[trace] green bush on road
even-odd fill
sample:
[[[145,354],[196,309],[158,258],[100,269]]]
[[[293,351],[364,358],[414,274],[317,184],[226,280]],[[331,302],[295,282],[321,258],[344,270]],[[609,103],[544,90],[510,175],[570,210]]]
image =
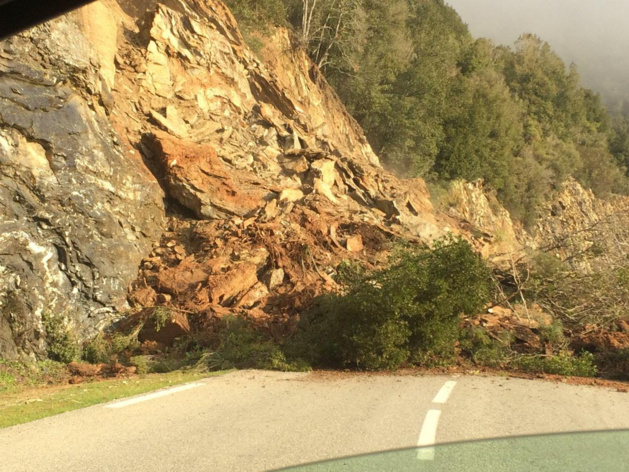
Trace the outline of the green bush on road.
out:
[[[358,368],[368,370],[395,369],[408,362],[417,365],[434,366],[454,359],[460,314],[475,314],[490,300],[490,271],[480,256],[475,253],[469,243],[461,239],[450,237],[436,243],[433,248],[406,249],[397,253],[388,268],[359,278],[349,285],[346,293],[326,295],[320,298],[313,309],[302,317],[296,342],[303,355],[315,365]]]

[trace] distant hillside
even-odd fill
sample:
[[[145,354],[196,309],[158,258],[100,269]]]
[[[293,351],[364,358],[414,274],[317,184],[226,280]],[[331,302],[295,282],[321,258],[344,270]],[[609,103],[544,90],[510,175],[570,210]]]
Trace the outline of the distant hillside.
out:
[[[629,62],[626,57],[626,51],[629,46],[629,30],[626,26],[626,20],[629,15],[629,3],[613,1],[563,0],[530,0],[526,2],[515,0],[447,0],[457,10],[475,35],[487,37],[501,44],[512,44],[522,32],[538,34],[547,41],[567,63],[574,62],[578,64],[585,84],[602,95],[604,103],[614,111],[620,110],[625,102],[629,103]]]

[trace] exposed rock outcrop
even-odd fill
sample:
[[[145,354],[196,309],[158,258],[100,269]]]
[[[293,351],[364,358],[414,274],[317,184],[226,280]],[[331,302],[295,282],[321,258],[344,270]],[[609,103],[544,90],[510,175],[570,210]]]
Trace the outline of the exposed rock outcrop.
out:
[[[625,197],[611,197],[605,200],[595,197],[592,191],[584,189],[578,182],[570,179],[564,185],[561,191],[546,207],[546,216],[538,222],[534,239],[536,247],[552,253],[558,258],[567,262],[578,271],[587,272],[597,268],[613,266],[616,261],[627,260],[629,237],[629,199]]]
[[[75,16],[57,20],[0,44],[0,303],[0,355],[10,358],[25,354],[42,355],[45,351],[45,337],[40,315],[45,312],[66,316],[80,334],[88,335],[125,307],[127,286],[136,273],[138,264],[162,230],[164,210],[159,187],[137,154],[124,153],[103,103],[110,101],[108,83],[101,73],[94,48],[83,35]]]

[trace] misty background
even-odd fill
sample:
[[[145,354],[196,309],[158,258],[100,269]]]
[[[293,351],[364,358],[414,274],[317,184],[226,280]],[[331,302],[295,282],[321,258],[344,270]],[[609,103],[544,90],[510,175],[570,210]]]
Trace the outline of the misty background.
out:
[[[475,37],[487,37],[499,44],[512,45],[522,33],[534,33],[549,43],[567,64],[573,62],[577,64],[584,85],[600,93],[610,109],[619,109],[624,101],[629,102],[629,1],[625,0],[446,0],[462,17]]]

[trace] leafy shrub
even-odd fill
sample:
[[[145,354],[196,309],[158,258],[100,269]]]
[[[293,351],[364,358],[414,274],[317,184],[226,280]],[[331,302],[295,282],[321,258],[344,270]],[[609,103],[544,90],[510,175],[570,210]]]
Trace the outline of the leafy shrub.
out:
[[[301,353],[314,364],[336,367],[350,366],[367,370],[396,369],[407,360],[410,354],[407,344],[411,333],[407,322],[402,319],[401,313],[388,305],[381,288],[365,282],[355,287],[346,295],[329,295],[321,297],[313,310],[304,315],[300,323]]]
[[[149,368],[147,358],[144,356],[135,356],[130,358],[130,363],[131,365],[136,367],[137,369],[137,373],[140,375],[145,375],[149,372]]]
[[[394,297],[394,305],[404,306],[411,331],[410,345],[412,350],[427,355],[453,355],[455,342],[458,336],[459,316],[464,313],[469,314],[477,314],[490,299],[490,273],[485,263],[465,240],[448,238],[435,244],[434,249],[421,251],[413,255],[404,255],[401,261],[389,271],[383,284],[388,284]],[[395,290],[396,287],[404,287],[404,290]]]
[[[42,317],[46,333],[48,346],[48,357],[53,360],[61,362],[66,364],[81,358],[81,349],[75,335],[69,329],[62,318],[53,316],[49,313],[44,313]]]
[[[594,362],[594,354],[584,351],[580,355],[576,356],[566,352],[563,352],[556,356],[544,357],[534,357],[522,356],[515,361],[514,366],[523,370],[527,371],[569,376],[592,377],[596,375],[598,370]]]
[[[489,271],[483,260],[477,255],[466,241],[450,237],[436,243],[433,249],[426,248],[401,250],[393,259],[390,267],[355,280],[348,288],[346,294],[334,294],[321,297],[310,312],[303,314],[299,336],[303,354],[315,365],[347,366],[368,370],[395,369],[408,361],[422,365],[433,365],[451,361],[454,357],[460,315],[464,313],[472,314],[478,312],[489,299]]]
[[[255,326],[252,321],[240,316],[227,316],[222,321],[221,338],[219,347],[208,360],[208,364],[211,369],[248,368],[288,371],[303,370],[298,363],[289,362],[281,348],[270,339],[266,338]]]
[[[96,337],[86,344],[83,350],[83,359],[94,364],[103,363],[107,363],[116,358],[125,351],[130,350],[132,351],[140,347],[135,334],[125,335],[121,333],[117,333],[110,337],[106,337],[99,333]]]
[[[173,318],[173,313],[169,308],[165,307],[156,307],[151,314],[151,317],[155,324],[155,331],[158,332],[165,327],[166,323]]]
[[[127,335],[120,333],[116,333],[111,339],[111,354],[119,354],[127,350],[134,350],[139,348],[139,343],[137,337],[134,333]]]
[[[107,363],[110,357],[110,343],[105,340],[101,333],[98,335],[84,346],[83,359],[92,364]]]
[[[354,261],[350,261],[344,260],[337,268],[337,274],[335,278],[336,282],[343,285],[347,285],[351,284],[356,280],[362,278],[365,274],[365,270],[363,266],[358,263]]]
[[[469,327],[461,330],[459,338],[459,348],[462,354],[471,358],[475,364],[494,368],[501,367],[508,359],[511,353],[510,347],[513,341],[513,337],[511,333],[507,331],[502,332],[499,339],[491,338],[487,331],[478,327]]]
[[[539,329],[540,335],[540,339],[543,343],[547,343],[556,348],[565,348],[567,344],[567,341],[564,334],[564,329],[563,325],[560,320],[556,320],[548,326],[541,326]]]

